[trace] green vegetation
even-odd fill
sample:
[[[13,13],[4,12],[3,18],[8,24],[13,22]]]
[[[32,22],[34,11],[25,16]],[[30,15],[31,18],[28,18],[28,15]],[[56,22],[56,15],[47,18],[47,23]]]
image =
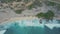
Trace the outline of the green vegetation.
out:
[[[55,6],[57,4],[55,2],[47,1],[46,4],[48,6]]]
[[[39,18],[43,17],[44,18],[48,20],[52,20],[54,16],[54,13],[50,10],[49,9],[47,13],[38,13],[36,16]]]
[[[21,0],[15,0],[18,2],[23,1]]]
[[[46,14],[45,12],[45,17],[44,15],[45,19],[50,20],[48,19],[52,20],[54,16],[54,14],[50,9]]]
[[[24,0],[25,3],[28,3],[32,0]]]
[[[36,16],[39,18],[44,17],[44,13],[38,13]]]
[[[21,14],[23,10],[15,10],[16,15],[17,14]]]
[[[0,0],[2,3],[7,3],[15,1],[16,0]]]
[[[59,3],[56,7],[59,12],[60,10],[60,5]]]
[[[28,6],[28,8],[29,10],[35,7],[34,4],[32,4]]]
[[[42,2],[41,4],[40,0],[36,0],[36,2],[35,0],[33,4],[37,7],[41,7],[42,6]]]
[[[37,7],[41,7],[42,5],[42,3],[38,0],[36,1],[34,1],[33,4],[32,3],[29,7],[28,5],[28,9],[36,8]]]
[[[7,3],[15,1],[19,2],[20,1],[22,0],[0,0],[2,3]]]

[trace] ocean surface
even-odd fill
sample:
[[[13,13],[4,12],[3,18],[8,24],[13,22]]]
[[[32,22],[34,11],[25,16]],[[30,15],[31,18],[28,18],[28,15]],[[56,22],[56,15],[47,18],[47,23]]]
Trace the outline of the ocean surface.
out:
[[[44,24],[40,24],[38,20],[34,19],[35,20],[30,20],[32,21],[28,20],[17,21],[13,21],[11,24],[11,22],[7,24],[2,25],[4,26],[0,25],[0,34],[60,34],[60,24],[55,23],[57,24],[49,24],[51,23],[47,24],[42,23]],[[45,22],[45,21],[44,20],[44,22]],[[55,21],[54,20],[54,22],[55,22]],[[56,20],[56,22],[57,22],[57,21]]]

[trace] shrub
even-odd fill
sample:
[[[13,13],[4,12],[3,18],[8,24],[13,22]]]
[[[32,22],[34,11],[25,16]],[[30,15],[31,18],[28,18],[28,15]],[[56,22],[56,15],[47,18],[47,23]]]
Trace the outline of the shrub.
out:
[[[49,1],[45,2],[47,6],[55,6],[57,4],[54,2]]]
[[[44,13],[38,13],[36,16],[39,18],[44,17]]]
[[[38,1],[34,1],[30,6],[29,4],[28,9],[36,8],[37,7],[41,7],[42,6],[42,2],[41,4],[40,0],[36,0]]]
[[[23,10],[15,10],[16,15],[17,14],[21,14]]]
[[[49,9],[47,13],[38,13],[36,16],[39,18],[43,17],[48,20],[52,20],[54,16],[54,13],[50,10]]]

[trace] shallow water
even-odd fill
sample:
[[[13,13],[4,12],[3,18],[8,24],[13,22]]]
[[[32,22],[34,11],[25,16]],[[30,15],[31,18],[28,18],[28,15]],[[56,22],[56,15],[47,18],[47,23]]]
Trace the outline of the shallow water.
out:
[[[20,26],[16,24],[12,26],[8,29],[7,30],[4,34],[60,34],[60,28],[55,27],[52,29],[51,29],[46,26],[44,26],[44,28],[40,26],[35,27],[37,26],[28,26],[20,27]]]
[[[15,21],[11,22],[13,23],[5,24],[4,27],[0,27],[2,32],[2,30],[6,30],[4,33],[5,34],[60,34],[60,24],[56,24],[59,23],[55,20],[54,19],[52,23],[54,24],[51,24],[51,20],[49,24],[44,24],[45,22],[47,21],[43,20],[43,24],[40,24],[39,21],[40,20],[34,19],[32,20],[25,20]],[[53,23],[56,22],[55,24]],[[2,29],[2,28],[3,28],[4,29]]]
[[[7,29],[8,30],[4,33],[7,34],[43,34],[44,31],[43,28],[39,27],[14,27]]]

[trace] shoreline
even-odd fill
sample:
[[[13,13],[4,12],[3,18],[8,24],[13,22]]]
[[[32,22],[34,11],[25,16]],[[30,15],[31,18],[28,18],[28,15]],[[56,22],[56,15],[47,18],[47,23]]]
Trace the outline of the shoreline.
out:
[[[16,17],[8,18],[2,21],[0,21],[1,23],[0,24],[2,24],[15,21],[22,20],[28,20],[35,19],[39,19],[39,20],[43,18],[39,18],[35,16],[26,16],[24,17]],[[54,17],[54,19],[59,20],[60,20],[60,18]]]
[[[34,16],[35,17],[31,16],[25,17],[27,16],[23,17],[18,17],[10,18],[6,19],[0,23],[1,24],[3,24],[9,22],[21,20],[29,20],[34,19],[38,19],[38,18]]]

